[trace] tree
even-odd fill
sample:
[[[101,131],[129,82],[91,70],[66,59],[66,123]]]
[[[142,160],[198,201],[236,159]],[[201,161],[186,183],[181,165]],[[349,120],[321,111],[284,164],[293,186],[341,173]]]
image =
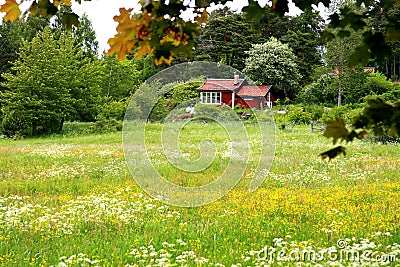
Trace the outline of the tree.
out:
[[[133,51],[137,49],[136,56],[142,56],[148,53],[153,55],[157,64],[170,63],[176,55],[190,56],[195,45],[194,39],[199,33],[200,26],[207,21],[208,15],[206,8],[213,4],[224,4],[229,0],[209,0],[195,1],[194,6],[192,1],[168,0],[153,1],[141,0],[140,3],[142,8],[139,14],[132,16],[133,9],[120,8],[120,15],[114,17],[114,21],[118,22],[117,33],[109,42],[111,46],[108,54],[118,53],[118,57],[122,59]],[[384,33],[375,30],[367,27],[366,19],[394,6],[399,0],[374,1],[366,0],[355,1],[355,9],[343,8],[331,15],[329,25],[333,28],[344,29],[347,25],[355,30],[366,29],[367,33],[363,37],[363,44],[357,48],[352,58],[352,62],[369,62],[366,53],[372,53],[381,58],[388,54],[385,50],[389,43],[400,39],[397,33],[398,26],[396,22],[389,22]],[[246,14],[247,19],[258,23],[267,17],[266,13],[271,10],[282,17],[288,10],[289,0],[273,0],[271,5],[262,6],[254,0],[250,0],[242,10]],[[80,3],[81,1],[62,0],[53,2],[47,1],[34,0],[29,9],[30,13],[51,16],[56,14],[62,4],[70,6],[74,2]],[[16,0],[7,0],[0,8],[0,12],[5,12],[5,20],[14,20],[21,15],[20,4]],[[310,9],[314,5],[321,3],[327,7],[332,0],[314,0],[310,1],[298,0],[293,0],[294,4],[302,10]],[[79,23],[77,15],[72,12],[63,15],[63,23],[69,28]],[[194,21],[185,21],[180,15],[186,11],[193,11],[196,15]],[[335,33],[326,32],[325,39],[329,40],[335,37]],[[348,31],[340,30],[337,34],[342,35]]]
[[[337,106],[342,106],[343,90],[343,81],[342,83],[343,76],[352,71],[353,67],[349,67],[349,61],[352,55],[357,48],[362,42],[362,36],[349,28],[350,35],[345,37],[340,38],[338,37],[330,41],[326,46],[326,52],[324,55],[324,60],[334,73],[338,80],[337,87]]]
[[[310,84],[312,80],[312,76],[316,67],[322,65],[321,49],[322,43],[320,37],[322,30],[322,19],[316,11],[308,10],[291,20],[291,26],[287,33],[280,38],[279,40],[289,45],[297,59],[296,63],[302,76],[300,83],[301,87]]]
[[[78,117],[79,105],[88,106],[94,105],[91,95],[96,95],[95,84],[98,78],[92,70],[82,58],[82,52],[79,47],[74,46],[75,39],[69,34],[62,34],[57,41],[51,29],[47,26],[43,31],[33,38],[31,42],[24,41],[19,53],[20,57],[11,69],[15,72],[4,75],[6,79],[4,86],[9,89],[1,95],[5,103],[2,109],[4,116],[2,122],[4,131],[8,135],[20,134],[27,135],[34,135],[50,133],[61,131],[64,120]]]
[[[18,57],[18,52],[22,44],[22,40],[30,41],[36,36],[37,32],[41,31],[49,23],[48,19],[32,16],[30,16],[25,19],[18,20],[12,23],[8,21],[3,21],[0,27],[0,50],[2,53],[0,59],[0,82],[4,81],[2,74],[10,71],[12,64]]]
[[[207,24],[198,39],[198,50],[195,55],[195,59],[203,59],[210,60],[214,62],[220,62],[238,69],[241,70],[245,67],[244,61],[247,56],[245,52],[250,49],[252,44],[265,42],[267,39],[263,38],[261,33],[255,29],[254,25],[246,20],[243,14],[232,13],[226,9],[224,10],[217,10],[212,12]]]
[[[125,59],[119,62],[115,56],[111,57],[107,56],[102,60],[103,76],[101,83],[101,95],[111,100],[119,101],[131,95],[137,88],[140,84],[140,73],[136,65],[133,61]]]
[[[113,17],[118,24],[116,35],[108,41],[111,47],[108,53],[112,55],[118,52],[118,58],[122,59],[134,51],[136,56],[141,57],[147,54],[153,55],[156,64],[169,63],[178,55],[189,57],[192,53],[192,49],[195,45],[195,38],[199,33],[200,26],[207,21],[208,15],[206,8],[213,4],[224,4],[229,0],[207,0],[191,1],[171,0],[173,1],[163,0],[156,1],[140,0],[141,10],[139,14],[132,16],[133,9],[120,8],[120,15]],[[397,20],[388,20],[385,28],[381,30],[373,27],[368,27],[367,20],[394,7],[399,0],[374,1],[368,0],[356,0],[354,8],[344,7],[330,15],[329,24],[322,37],[326,42],[338,36],[342,37],[351,35],[349,28],[355,31],[362,31],[362,42],[350,56],[349,65],[367,65],[372,54],[378,60],[389,58],[391,52],[390,45],[400,40],[399,30],[399,24]],[[266,12],[271,10],[282,16],[288,11],[289,0],[273,0],[271,4],[262,7],[254,0],[250,0],[242,10],[246,15],[248,20],[259,23],[266,17]],[[71,5],[72,0],[48,1],[34,0],[29,11],[35,15],[51,16],[57,13],[61,4]],[[25,2],[19,3],[15,0],[7,0],[0,8],[0,12],[5,12],[5,20],[16,20],[21,14],[20,6]],[[326,6],[334,0],[313,0],[309,1],[299,0],[293,0],[294,4],[302,10],[309,9],[320,2]],[[69,28],[78,23],[77,15],[73,13],[68,13],[63,16],[63,21]],[[399,136],[400,128],[398,116],[393,114],[388,123],[395,126],[390,132]],[[389,106],[397,115],[399,104],[385,104],[379,103],[373,107],[374,113],[376,107],[381,108],[381,114],[386,113],[385,109]],[[182,12],[193,11],[196,15],[194,20],[186,21],[181,17]],[[372,116],[368,126],[381,123],[378,119]],[[326,136],[331,136],[335,125],[328,126]],[[354,132],[349,132],[351,139],[355,138]],[[337,141],[338,131],[333,131],[334,135]],[[337,31],[329,31],[330,28]],[[80,0],[74,1],[80,3]]]
[[[374,59],[370,62],[371,66],[375,66],[377,70],[385,74],[388,79],[396,80],[400,80],[400,41],[398,40],[389,44],[388,49],[388,53],[387,57],[379,59]],[[369,19],[368,24],[379,32],[383,34],[388,31],[390,31],[393,29],[387,28],[391,25],[397,25],[398,30],[400,27],[400,2],[391,7],[391,8],[378,13],[374,16]]]
[[[71,30],[73,36],[75,40],[75,45],[80,46],[83,52],[83,55],[93,60],[97,57],[98,53],[98,43],[96,39],[96,34],[92,26],[91,22],[85,14],[79,18],[79,27],[72,27]],[[65,21],[65,16],[72,13],[72,9],[70,6],[62,5],[59,12],[55,17],[53,21],[52,26],[56,31],[56,36],[68,30],[66,25],[63,24],[63,18]]]
[[[271,84],[277,92],[279,98],[286,97],[292,98],[295,97],[298,91],[299,82],[301,78],[296,62],[296,58],[292,51],[287,44],[283,44],[274,38],[263,44],[259,44],[253,45],[252,49],[248,52],[249,56],[246,60],[246,66],[244,70],[244,73],[255,82],[259,84]]]

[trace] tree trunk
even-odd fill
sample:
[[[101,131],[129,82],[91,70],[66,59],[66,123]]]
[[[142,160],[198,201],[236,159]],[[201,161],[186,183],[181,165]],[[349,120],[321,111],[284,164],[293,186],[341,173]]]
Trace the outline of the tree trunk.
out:
[[[386,61],[386,75],[387,79],[391,79],[390,78],[389,75],[390,77],[389,72],[388,60],[388,58]]]
[[[342,86],[340,76],[339,74],[339,83],[338,98],[338,106],[339,108],[342,104]]]
[[[37,129],[37,125],[35,120],[33,120],[32,123],[32,136],[36,136]]]
[[[65,119],[63,116],[60,121],[59,130],[58,128],[58,133],[61,133]]]

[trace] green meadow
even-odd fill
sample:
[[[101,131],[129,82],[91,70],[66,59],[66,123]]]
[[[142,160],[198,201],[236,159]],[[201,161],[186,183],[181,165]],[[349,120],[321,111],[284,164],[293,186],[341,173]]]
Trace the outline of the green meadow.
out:
[[[214,203],[199,207],[184,208],[171,206],[151,197],[138,186],[128,169],[123,150],[121,132],[105,133],[66,134],[18,140],[0,139],[0,266],[295,266],[396,266],[400,265],[400,143],[381,144],[366,140],[347,144],[347,154],[330,161],[321,159],[318,155],[332,146],[331,141],[323,137],[321,131],[311,133],[307,126],[296,126],[294,132],[287,130],[276,130],[275,156],[269,172],[260,188],[249,193],[248,185],[260,154],[259,130],[249,123],[246,128],[250,146],[249,160],[242,179],[234,189]],[[161,124],[149,124],[146,129],[146,143],[150,157],[158,172],[172,182],[184,186],[199,186],[213,181],[228,164],[229,135],[217,124],[192,123],[182,130],[180,137],[180,151],[192,160],[200,156],[197,144],[204,138],[212,139],[217,150],[215,160],[206,170],[199,173],[187,173],[172,166],[164,156],[160,136]]]

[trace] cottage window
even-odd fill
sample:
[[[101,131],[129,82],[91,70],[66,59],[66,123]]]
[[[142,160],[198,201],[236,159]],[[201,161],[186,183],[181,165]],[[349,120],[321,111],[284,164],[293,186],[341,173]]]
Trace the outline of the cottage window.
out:
[[[202,103],[209,104],[221,104],[221,92],[203,92],[201,97],[202,101]]]

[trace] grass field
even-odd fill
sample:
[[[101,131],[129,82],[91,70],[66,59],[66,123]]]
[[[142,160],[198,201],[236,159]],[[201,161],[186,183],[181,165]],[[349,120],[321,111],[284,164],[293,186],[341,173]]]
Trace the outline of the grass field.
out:
[[[302,265],[351,266],[378,265],[400,266],[400,144],[383,145],[360,140],[347,145],[348,155],[331,161],[322,161],[317,155],[331,147],[330,140],[323,138],[321,132],[311,133],[306,126],[296,128],[294,132],[277,130],[275,159],[266,180],[258,190],[252,193],[248,191],[246,177],[224,197],[209,205],[193,208],[179,208],[166,205],[149,197],[137,186],[126,165],[121,142],[121,133],[73,135],[21,140],[0,140],[0,266],[235,266]],[[224,159],[220,158],[200,175],[185,174],[163,162],[164,157],[154,153],[154,160],[160,172],[179,184],[190,186],[208,183],[226,166]],[[217,146],[224,147],[227,135],[214,124],[189,126],[200,136],[212,135]],[[149,125],[148,141],[152,151],[161,151],[157,135],[161,125]],[[182,138],[184,151],[195,158],[197,151],[188,143],[199,141],[187,135]],[[257,132],[248,127],[249,138],[256,138]],[[251,173],[253,164],[251,157],[245,176]]]

